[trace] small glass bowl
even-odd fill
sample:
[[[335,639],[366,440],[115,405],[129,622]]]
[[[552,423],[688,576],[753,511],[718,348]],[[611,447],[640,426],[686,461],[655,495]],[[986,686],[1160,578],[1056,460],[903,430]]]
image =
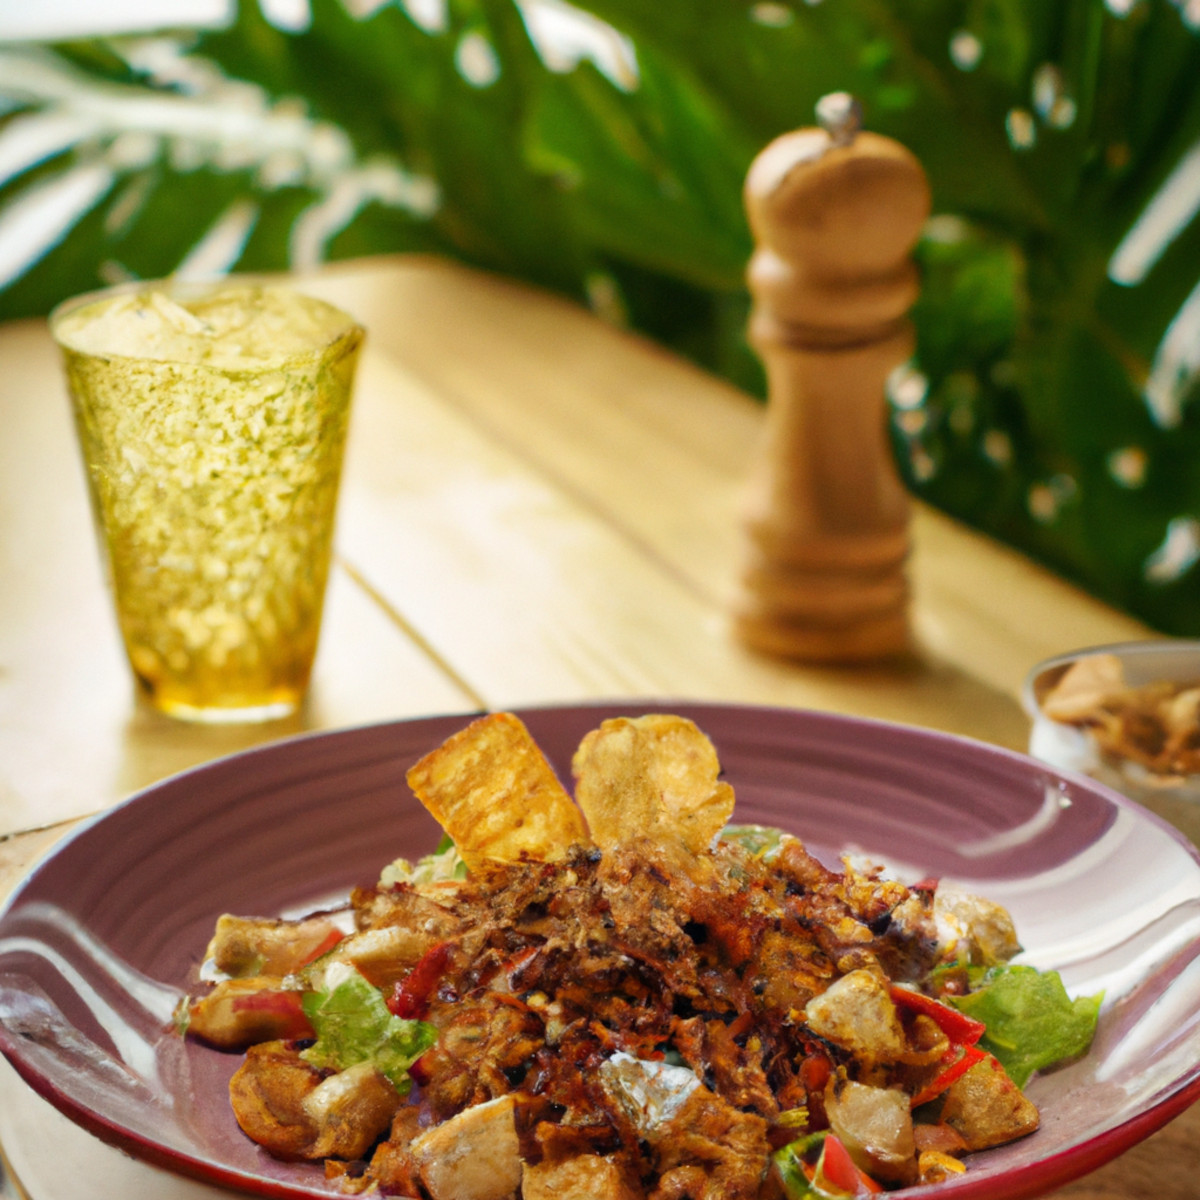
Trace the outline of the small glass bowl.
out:
[[[1103,755],[1090,731],[1052,719],[1042,711],[1042,702],[1071,665],[1083,658],[1100,654],[1113,655],[1121,661],[1128,686],[1135,687],[1160,681],[1200,684],[1200,640],[1162,639],[1086,647],[1038,663],[1027,675],[1022,692],[1022,704],[1033,722],[1028,746],[1031,755],[1055,767],[1082,773],[1118,790],[1175,826],[1195,845],[1200,846],[1200,774],[1159,776],[1138,763]]]

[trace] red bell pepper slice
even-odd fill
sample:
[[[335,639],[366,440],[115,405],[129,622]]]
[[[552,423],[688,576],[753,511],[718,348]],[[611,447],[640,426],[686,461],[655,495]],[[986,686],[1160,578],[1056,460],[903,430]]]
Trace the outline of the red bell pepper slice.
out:
[[[942,1061],[950,1064],[911,1098],[911,1106],[915,1108],[937,1097],[974,1065],[986,1057],[985,1052],[974,1046],[963,1046],[958,1057],[954,1057],[957,1047],[951,1049]]]
[[[897,1008],[926,1015],[935,1021],[950,1041],[954,1045],[972,1046],[979,1041],[986,1031],[986,1025],[940,1001],[909,988],[892,986],[890,990],[891,999]]]
[[[842,1142],[832,1133],[825,1137],[822,1153],[817,1172],[817,1186],[822,1178],[832,1186],[854,1197],[877,1194],[882,1192],[882,1186],[865,1173],[856,1165]]]
[[[394,985],[393,992],[386,1002],[387,1007],[392,1014],[403,1019],[420,1019],[427,1015],[431,998],[439,980],[446,970],[450,953],[450,943],[443,942],[432,947],[422,956],[405,977]]]

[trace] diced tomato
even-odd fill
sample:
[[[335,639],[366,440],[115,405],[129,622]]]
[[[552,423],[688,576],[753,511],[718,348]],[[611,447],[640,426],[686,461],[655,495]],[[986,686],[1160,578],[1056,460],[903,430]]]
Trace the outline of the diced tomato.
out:
[[[450,943],[439,943],[426,952],[405,977],[394,985],[392,996],[387,1001],[387,1007],[394,1015],[406,1019],[421,1019],[427,1014],[431,998],[439,980],[444,973],[449,960]]]
[[[949,1064],[923,1088],[912,1097],[911,1103],[914,1108],[937,1097],[974,1065],[985,1057],[985,1053],[976,1046],[952,1047],[941,1062]]]
[[[834,1187],[855,1198],[882,1192],[882,1186],[865,1173],[856,1165],[842,1142],[832,1133],[825,1137],[822,1154],[815,1183],[820,1186],[821,1177]]]
[[[986,1033],[986,1026],[947,1004],[909,988],[894,986],[890,990],[891,998],[896,1007],[915,1013],[921,1013],[933,1019],[951,1042],[957,1045],[974,1045]]]

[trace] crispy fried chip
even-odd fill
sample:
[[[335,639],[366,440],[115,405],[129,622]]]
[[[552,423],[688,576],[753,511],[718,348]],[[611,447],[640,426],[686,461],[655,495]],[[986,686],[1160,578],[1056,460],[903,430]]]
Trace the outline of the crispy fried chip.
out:
[[[638,718],[612,718],[585,736],[574,756],[572,767],[576,780],[576,799],[586,818],[594,841],[605,851],[641,836],[662,837],[674,834],[693,854],[707,851],[728,820],[735,802],[732,787],[719,780],[720,765],[713,745],[691,720],[677,716],[652,714]]]
[[[1043,712],[1053,720],[1071,722],[1090,716],[1112,698],[1127,690],[1123,666],[1116,655],[1097,653],[1076,660],[1055,683],[1050,691],[1041,699]]]
[[[476,720],[415,764],[406,775],[411,789],[455,843],[469,869],[491,860],[510,862],[523,858],[551,862],[564,856],[572,845],[589,842],[582,816],[522,722],[510,713],[496,713]]]

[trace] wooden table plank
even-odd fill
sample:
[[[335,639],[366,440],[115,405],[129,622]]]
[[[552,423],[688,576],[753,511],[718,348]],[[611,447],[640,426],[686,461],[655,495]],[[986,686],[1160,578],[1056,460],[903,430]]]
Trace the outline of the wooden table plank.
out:
[[[757,656],[730,638],[724,610],[588,506],[459,413],[409,387],[405,405],[358,412],[359,432],[378,455],[345,480],[342,552],[493,708],[622,695],[680,697],[821,707],[972,732],[1011,744],[1023,741],[1026,727],[1014,700],[941,663],[915,660],[851,671],[795,666]],[[383,375],[394,372],[399,389],[404,372],[381,359],[373,365],[372,387],[384,388]]]

